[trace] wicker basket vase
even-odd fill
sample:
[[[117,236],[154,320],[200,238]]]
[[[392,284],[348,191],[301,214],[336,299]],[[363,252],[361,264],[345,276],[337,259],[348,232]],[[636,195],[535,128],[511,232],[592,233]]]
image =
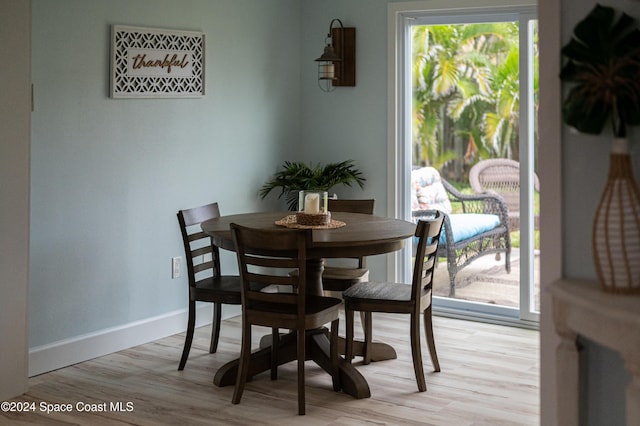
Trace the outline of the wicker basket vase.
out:
[[[607,183],[595,214],[592,237],[594,261],[597,275],[604,290],[608,292],[630,294],[640,294],[640,191],[634,177],[626,139],[614,139],[613,147],[610,158],[610,166]]]

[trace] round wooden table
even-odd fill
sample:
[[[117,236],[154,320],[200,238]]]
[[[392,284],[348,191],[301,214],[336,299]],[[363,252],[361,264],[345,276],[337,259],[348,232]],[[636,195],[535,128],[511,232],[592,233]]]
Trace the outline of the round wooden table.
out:
[[[415,224],[403,220],[356,213],[334,212],[331,219],[346,223],[344,227],[325,229],[312,229],[312,243],[307,252],[307,290],[309,294],[322,295],[322,282],[323,258],[344,258],[384,254],[403,249],[406,240],[414,235]],[[210,236],[219,247],[232,251],[236,250],[230,231],[230,224],[234,223],[253,228],[268,229],[281,228],[275,222],[284,218],[292,212],[263,212],[224,216],[201,223],[203,231]],[[366,379],[349,363],[343,360],[340,364],[341,383],[343,391],[357,398],[365,398],[371,395]],[[330,372],[329,343],[325,332],[316,332],[309,335],[309,357],[326,370]],[[266,336],[261,345],[262,349],[252,354],[249,377],[270,369],[270,350],[268,346],[270,336]],[[238,360],[234,360],[221,367],[215,375],[214,383],[219,386],[234,385],[236,377]],[[281,339],[282,346],[278,351],[278,358],[284,363],[296,360],[295,336]],[[377,356],[372,356],[372,360],[396,358],[395,351],[389,345],[379,344],[374,350],[378,352]],[[362,351],[362,345],[356,345],[353,350],[357,353]]]

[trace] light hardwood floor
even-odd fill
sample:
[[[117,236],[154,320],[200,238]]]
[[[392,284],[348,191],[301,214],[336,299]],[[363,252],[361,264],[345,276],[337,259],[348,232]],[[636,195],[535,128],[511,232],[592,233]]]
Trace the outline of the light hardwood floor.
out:
[[[398,359],[362,365],[357,357],[355,363],[370,385],[372,398],[357,400],[341,392],[332,392],[330,377],[312,362],[307,362],[307,416],[297,416],[295,362],[280,367],[278,381],[270,381],[268,373],[263,373],[247,384],[241,404],[231,405],[232,387],[217,388],[211,381],[219,365],[239,356],[240,320],[235,318],[223,322],[219,348],[216,354],[207,354],[210,327],[197,329],[189,360],[183,373],[177,371],[184,335],[180,334],[31,378],[28,393],[12,401],[35,402],[35,411],[26,413],[0,413],[0,424],[33,425],[245,425],[249,424],[360,425],[440,425],[453,426],[476,425],[539,425],[539,333],[535,331],[438,317],[434,318],[435,337],[442,371],[434,374],[423,337],[423,357],[428,389],[425,393],[418,392],[413,372],[408,335],[408,316],[374,314],[374,339],[392,344],[398,353]],[[71,404],[73,412],[44,414],[41,404]],[[106,404],[106,412],[78,413],[77,402],[88,404]],[[125,411],[112,411],[109,404],[121,402]],[[256,347],[261,334],[257,328],[254,334]]]

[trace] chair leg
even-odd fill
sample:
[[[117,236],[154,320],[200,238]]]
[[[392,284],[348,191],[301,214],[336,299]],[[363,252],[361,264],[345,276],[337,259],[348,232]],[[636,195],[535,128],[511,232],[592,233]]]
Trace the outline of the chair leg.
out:
[[[271,358],[271,380],[277,380],[278,370],[278,351],[280,342],[279,335],[279,329],[273,326],[272,331]]]
[[[421,352],[420,333],[420,324],[418,312],[415,312],[411,314],[411,322],[410,326],[411,344],[413,362],[415,375],[419,391],[422,392],[426,391],[426,384],[423,369]]]
[[[299,329],[297,332],[297,347],[298,369],[298,415],[305,415],[305,361],[306,357],[305,344],[306,346],[305,335],[306,333],[304,329]]]
[[[339,361],[338,340],[339,324],[339,320],[337,319],[331,322],[330,349],[330,353],[332,364],[332,379],[333,387],[334,391],[339,391],[341,388],[340,380]]]
[[[364,329],[364,339],[365,337],[364,347],[363,364],[368,365],[371,361],[372,339],[372,312],[365,312],[365,319],[363,327]]]
[[[194,334],[195,324],[195,318],[196,312],[195,301],[190,301],[188,305],[188,321],[186,333],[184,346],[178,370],[182,371],[185,367],[190,350]]]
[[[366,320],[366,316],[365,312],[361,311],[360,312],[360,318],[361,326],[364,334],[365,330],[366,332],[365,328]]]
[[[449,271],[450,281],[450,287],[449,296],[447,297],[454,298],[455,296],[455,281],[456,271]]]
[[[211,340],[210,344],[209,353],[215,353],[217,350],[220,332],[221,323],[222,303],[214,303],[213,306],[212,332],[211,336]]]
[[[239,361],[237,377],[232,400],[232,404],[238,404],[241,400],[247,378],[251,352],[251,324],[244,318],[243,318],[241,350],[240,360]]]
[[[345,308],[345,325],[346,329],[345,344],[345,360],[349,363],[351,363],[353,358],[354,327],[354,311],[349,309]]]
[[[423,315],[425,332],[426,339],[432,362],[434,369],[434,371],[439,372],[441,371],[437,354],[435,344],[432,322],[432,307],[431,305],[424,311]]]

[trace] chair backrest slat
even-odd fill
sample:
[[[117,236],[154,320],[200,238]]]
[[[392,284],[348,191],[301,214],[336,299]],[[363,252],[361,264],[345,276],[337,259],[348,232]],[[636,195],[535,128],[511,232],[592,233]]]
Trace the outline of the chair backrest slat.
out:
[[[262,257],[258,256],[253,256],[249,259],[247,259],[247,264],[250,265],[268,267],[283,268],[287,268],[296,267],[297,263],[294,259],[271,256]],[[277,252],[275,255],[278,256]]]
[[[366,214],[373,214],[374,211],[375,199],[329,199],[328,202],[328,207],[327,207],[330,212],[346,212]]]
[[[192,257],[205,256],[203,255],[210,254],[213,250],[210,244],[206,246],[195,249],[192,249]]]
[[[194,261],[193,269],[195,274],[202,273],[200,272],[206,271],[213,270],[214,266],[213,262],[210,261],[202,263],[196,265]]]
[[[209,238],[204,232],[200,231],[198,232],[196,232],[189,235],[188,236],[189,241],[191,242],[204,239],[207,238]]]

